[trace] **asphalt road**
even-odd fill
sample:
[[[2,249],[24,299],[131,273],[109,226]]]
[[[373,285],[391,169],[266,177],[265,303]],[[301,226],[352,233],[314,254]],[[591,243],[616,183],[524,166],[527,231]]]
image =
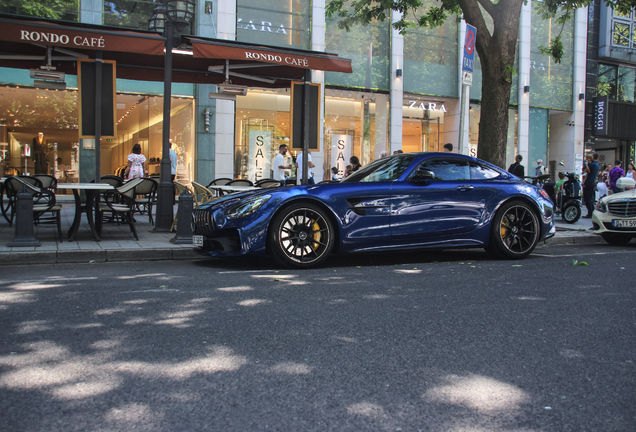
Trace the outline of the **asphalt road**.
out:
[[[337,258],[321,269],[303,271],[278,269],[270,261],[227,261],[102,263],[0,268],[0,431],[589,431],[636,431],[636,315],[634,266],[636,242],[626,246],[542,246],[525,261],[493,261],[482,251],[399,254]]]

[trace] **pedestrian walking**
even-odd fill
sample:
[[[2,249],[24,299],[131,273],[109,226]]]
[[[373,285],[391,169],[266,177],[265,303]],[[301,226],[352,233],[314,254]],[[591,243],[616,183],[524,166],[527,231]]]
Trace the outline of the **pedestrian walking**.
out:
[[[583,190],[584,200],[588,213],[582,218],[592,218],[592,214],[594,210],[595,205],[594,201],[596,189],[596,181],[600,167],[598,163],[598,154],[594,152],[591,156],[586,168],[587,174]]]
[[[148,174],[148,169],[146,161],[146,157],[141,153],[141,146],[137,142],[132,149],[132,153],[128,155],[127,160],[127,165],[125,170],[124,177],[128,179],[139,178],[143,177]]]
[[[609,176],[610,188],[613,193],[617,193],[621,192],[621,189],[617,187],[616,183],[619,178],[624,177],[625,173],[621,166],[622,166],[622,161],[616,159],[614,168],[610,171]]]
[[[509,172],[514,175],[522,179],[525,175],[525,170],[523,165],[520,164],[523,159],[522,155],[517,154],[515,158],[515,162],[509,166],[508,171]]]

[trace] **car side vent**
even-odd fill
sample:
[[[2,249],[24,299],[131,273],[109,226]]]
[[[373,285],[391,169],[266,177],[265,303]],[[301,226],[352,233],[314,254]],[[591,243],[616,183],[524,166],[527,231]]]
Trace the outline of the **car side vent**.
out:
[[[627,199],[623,200],[614,200],[608,203],[608,207],[609,213],[616,216],[625,217],[636,217],[636,200],[632,199]]]
[[[207,210],[203,209],[193,209],[193,233],[201,235],[202,234],[206,234],[214,231],[214,223],[211,212]]]

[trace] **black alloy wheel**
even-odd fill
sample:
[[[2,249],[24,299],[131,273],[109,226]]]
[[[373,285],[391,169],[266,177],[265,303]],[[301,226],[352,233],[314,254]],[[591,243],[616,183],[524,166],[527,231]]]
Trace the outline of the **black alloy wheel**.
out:
[[[633,236],[626,234],[606,233],[601,235],[604,241],[611,245],[624,245],[628,244],[631,240]]]
[[[320,207],[310,203],[300,203],[291,205],[283,210],[275,219],[269,227],[269,233],[270,247],[274,257],[281,265],[288,267],[304,268],[316,266],[326,260],[333,249],[335,239],[331,221]]]
[[[530,206],[520,201],[512,201],[503,205],[493,219],[490,243],[487,249],[489,252],[499,257],[509,259],[521,259],[527,257],[534,249],[538,242],[540,234],[540,229],[539,220],[535,212]]]
[[[569,204],[564,207],[562,214],[562,219],[566,222],[572,224],[577,222],[580,218],[582,214],[581,207],[575,204]]]

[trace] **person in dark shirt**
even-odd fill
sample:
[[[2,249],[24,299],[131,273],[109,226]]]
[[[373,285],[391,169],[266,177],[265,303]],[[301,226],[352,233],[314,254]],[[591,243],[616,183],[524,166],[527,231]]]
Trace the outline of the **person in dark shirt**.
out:
[[[508,172],[509,172],[518,177],[523,178],[525,175],[525,171],[524,166],[519,163],[523,160],[523,159],[522,155],[517,155],[515,158],[515,163],[511,164],[509,168],[508,167]]]
[[[593,152],[592,157],[592,161],[587,164],[587,174],[583,190],[584,200],[588,213],[587,215],[583,216],[583,218],[591,218],[594,210],[594,199],[596,182],[600,166],[598,162],[598,154]]]

